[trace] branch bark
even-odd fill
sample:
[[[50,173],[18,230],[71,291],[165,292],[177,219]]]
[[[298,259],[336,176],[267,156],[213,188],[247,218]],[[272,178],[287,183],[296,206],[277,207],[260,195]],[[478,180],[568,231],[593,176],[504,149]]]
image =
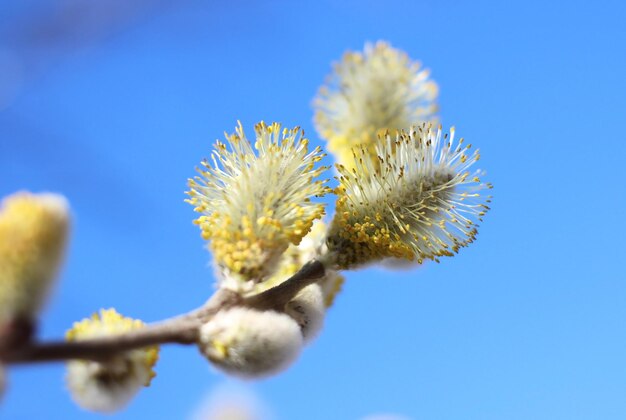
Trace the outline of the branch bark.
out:
[[[272,309],[282,311],[285,305],[303,288],[325,275],[324,265],[315,259],[306,264],[294,275],[282,283],[257,295],[245,299],[231,291],[220,289],[201,307],[191,312],[163,321],[148,325],[144,328],[118,335],[74,341],[29,342],[13,348],[1,350],[0,359],[4,364],[17,364],[58,361],[78,359],[101,361],[106,360],[121,352],[155,345],[172,343],[188,345],[197,342],[200,327],[220,311],[235,306],[246,306],[263,310]]]
[[[244,300],[244,305],[260,309],[271,309],[280,310],[291,300],[297,295],[300,290],[316,281],[325,275],[325,267],[320,261],[312,260],[307,263],[297,272],[287,280],[278,285],[259,294],[248,298]]]

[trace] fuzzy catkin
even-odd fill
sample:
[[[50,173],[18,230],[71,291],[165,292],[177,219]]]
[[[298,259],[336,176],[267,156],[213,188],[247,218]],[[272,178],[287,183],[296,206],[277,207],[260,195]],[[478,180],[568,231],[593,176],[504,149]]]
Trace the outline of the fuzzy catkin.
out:
[[[27,192],[18,192],[3,199],[0,208],[0,322],[6,322],[18,318],[28,320],[35,319],[47,297],[62,261],[68,235],[70,220],[68,202],[63,196],[51,193],[34,194]]]
[[[325,312],[325,303],[321,285],[314,283],[304,288],[289,302],[285,305],[285,312],[295,320],[300,327],[305,344],[311,342],[319,333],[323,327]]]
[[[201,228],[203,238],[208,241],[216,263],[227,278],[236,281],[220,285],[242,293],[267,276],[282,254],[292,244],[297,244],[309,231],[314,221],[324,215],[324,204],[310,200],[330,192],[323,179],[316,179],[328,168],[316,165],[325,156],[318,147],[309,152],[308,141],[299,128],[287,129],[276,123],[269,125],[261,122],[255,126],[255,137],[250,141],[246,136],[240,123],[235,134],[226,137],[227,143],[217,142],[210,161],[203,160],[199,175],[189,181],[188,201],[201,216],[194,222]]]
[[[262,311],[246,308],[237,307],[221,311],[208,322],[201,327],[199,345],[201,351],[215,367],[229,374],[245,378],[255,378],[267,376],[277,373],[285,369],[297,358],[303,345],[303,341],[299,326],[292,318],[285,314],[272,311]]]
[[[96,412],[109,413],[117,411],[126,406],[142,387],[148,387],[155,374],[153,368],[158,358],[158,347],[151,346],[141,349],[136,349],[121,353],[107,361],[99,362],[88,360],[72,360],[67,363],[67,371],[66,382],[73,400],[80,406],[85,409]],[[75,324],[66,334],[67,340],[71,341],[119,334],[142,328],[144,325],[143,321],[122,316],[113,309],[99,311],[100,312]]]

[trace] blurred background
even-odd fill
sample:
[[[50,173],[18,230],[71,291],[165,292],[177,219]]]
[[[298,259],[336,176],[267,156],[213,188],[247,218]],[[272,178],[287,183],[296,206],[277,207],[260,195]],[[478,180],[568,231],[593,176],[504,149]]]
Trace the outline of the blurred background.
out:
[[[232,386],[262,403],[262,419],[358,419],[378,413],[394,413],[408,419],[626,419],[626,271],[623,264],[626,207],[624,122],[626,115],[626,6],[621,2],[472,1],[319,1],[5,0],[0,5],[0,196],[22,189],[63,192],[73,205],[74,222],[70,253],[56,291],[43,316],[40,334],[46,338],[60,337],[72,323],[103,307],[115,307],[123,314],[152,322],[200,306],[212,291],[213,276],[190,206],[183,202],[187,179],[224,131],[232,132],[239,118],[249,133],[259,120],[302,126],[314,144],[321,144],[312,126],[311,99],[344,50],[361,50],[366,41],[387,40],[429,68],[440,87],[441,122],[481,149],[481,166],[495,187],[493,209],[486,217],[476,242],[457,256],[413,270],[394,272],[373,268],[347,274],[348,282],[328,314],[325,330],[287,373],[256,383],[233,383],[211,369],[193,347],[164,346],[153,385],[143,391],[117,419],[196,419],[221,386]],[[0,408],[0,419],[100,419],[74,405],[65,389],[61,364],[12,368],[9,388]]]

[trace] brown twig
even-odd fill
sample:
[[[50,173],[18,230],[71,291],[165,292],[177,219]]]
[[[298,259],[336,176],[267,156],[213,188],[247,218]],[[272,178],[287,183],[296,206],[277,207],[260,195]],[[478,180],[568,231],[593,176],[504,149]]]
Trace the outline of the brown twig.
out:
[[[247,306],[260,309],[275,309],[280,310],[303,288],[325,275],[324,266],[321,262],[314,260],[306,264],[294,275],[279,285],[252,297],[244,299],[235,293],[227,290],[219,289],[200,309],[163,321],[148,325],[144,328],[118,335],[74,341],[30,342],[11,349],[5,349],[0,356],[2,363],[9,364],[59,361],[72,359],[105,360],[121,352],[153,345],[172,343],[183,344],[192,344],[197,341],[200,327],[220,311],[233,306]]]
[[[300,270],[287,280],[274,287],[254,296],[244,299],[244,305],[260,309],[273,309],[280,310],[291,300],[296,296],[300,290],[316,281],[325,275],[325,267],[320,261],[312,260],[302,266]]]

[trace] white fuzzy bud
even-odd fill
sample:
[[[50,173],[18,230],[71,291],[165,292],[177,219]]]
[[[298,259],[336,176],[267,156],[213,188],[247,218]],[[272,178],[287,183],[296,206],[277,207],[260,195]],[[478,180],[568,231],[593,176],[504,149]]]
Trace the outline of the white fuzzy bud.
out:
[[[85,409],[98,412],[109,413],[119,410],[128,404],[141,388],[148,386],[155,375],[153,368],[158,358],[158,347],[152,346],[141,349],[136,349],[121,353],[111,359],[101,362],[86,360],[72,360],[67,363],[67,385],[73,399],[78,405]],[[75,323],[71,329],[66,333],[67,340],[72,341],[120,334],[143,328],[145,324],[140,320],[124,317],[111,308],[95,314],[91,317]]]
[[[246,378],[254,378],[266,376],[277,373],[286,368],[296,359],[302,347],[302,336],[298,324],[288,315],[272,311],[261,311],[245,308],[234,308],[221,311],[201,328],[200,333],[199,347],[202,353],[219,369],[229,374]]]
[[[67,368],[67,385],[76,404],[87,410],[104,413],[112,413],[124,408],[145,384],[151,381],[150,371],[142,368],[138,361],[128,354],[122,357],[118,357],[106,363],[102,363],[91,361],[77,361],[69,362]],[[135,354],[135,358],[141,358],[140,354]]]
[[[285,312],[295,320],[299,324],[305,343],[309,343],[318,335],[322,328],[325,314],[325,306],[324,297],[321,286],[317,282],[302,289],[285,307]]]

